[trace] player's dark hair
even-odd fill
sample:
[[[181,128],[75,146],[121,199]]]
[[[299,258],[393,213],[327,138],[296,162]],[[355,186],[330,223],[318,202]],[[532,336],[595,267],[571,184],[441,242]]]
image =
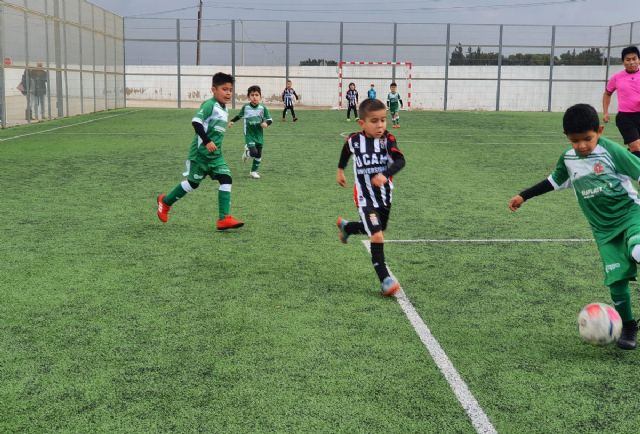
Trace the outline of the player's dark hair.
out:
[[[224,84],[230,83],[233,84],[234,82],[234,78],[230,75],[225,73],[219,72],[215,74],[214,74],[212,78],[212,86],[215,87],[220,86]]]
[[[392,82],[390,85],[390,87],[395,87],[393,86],[397,87],[397,83],[396,82]]]
[[[362,119],[366,119],[368,114],[374,111],[382,110],[386,110],[386,105],[381,101],[377,99],[366,99],[362,102],[361,102],[358,108],[359,116]]]
[[[624,62],[624,58],[629,54],[636,54],[636,56],[640,57],[640,53],[639,49],[635,46],[628,46],[622,50],[621,57]]]
[[[355,86],[355,83],[351,82],[352,83],[349,83],[348,87],[353,86],[351,85]]]
[[[257,85],[253,85],[248,88],[247,93],[248,96],[252,93],[256,92],[261,95],[261,88]]]
[[[596,112],[595,108],[588,104],[576,104],[567,109],[563,117],[563,128],[565,134],[580,133],[591,131],[598,131],[600,125],[598,113]]]

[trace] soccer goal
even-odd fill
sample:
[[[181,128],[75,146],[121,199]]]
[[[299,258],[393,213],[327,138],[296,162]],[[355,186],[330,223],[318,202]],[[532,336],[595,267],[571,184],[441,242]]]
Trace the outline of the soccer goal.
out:
[[[345,96],[351,82],[355,84],[361,101],[367,98],[367,93],[372,83],[377,93],[377,98],[385,102],[390,89],[390,85],[394,79],[398,86],[398,91],[403,99],[405,109],[411,109],[412,79],[412,62],[383,62],[361,61],[340,61],[338,64],[338,81],[339,99],[336,108],[340,109],[346,106]],[[395,69],[395,79],[393,78]]]

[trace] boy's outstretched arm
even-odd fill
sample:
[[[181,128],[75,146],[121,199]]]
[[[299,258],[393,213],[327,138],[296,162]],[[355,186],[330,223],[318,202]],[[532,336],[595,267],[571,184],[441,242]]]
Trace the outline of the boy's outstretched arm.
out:
[[[339,161],[336,175],[336,179],[337,183],[343,187],[346,187],[346,178],[344,174],[344,170],[348,163],[351,153],[348,142],[346,142],[343,146]]]
[[[539,183],[523,191],[509,200],[508,207],[511,211],[515,212],[519,208],[520,208],[525,201],[529,199],[543,194],[555,190],[553,185],[547,178]]]

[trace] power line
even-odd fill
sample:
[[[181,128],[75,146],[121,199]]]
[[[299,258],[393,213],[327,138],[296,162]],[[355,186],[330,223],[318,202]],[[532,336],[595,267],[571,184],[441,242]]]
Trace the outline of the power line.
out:
[[[131,15],[126,16],[126,18],[131,18],[149,16],[159,15],[168,13],[185,11],[186,10],[195,9],[199,7],[199,5],[195,5],[193,6],[186,7],[180,8],[167,10],[163,10],[161,11],[144,13]]]
[[[387,14],[393,12],[441,12],[465,10],[469,11],[483,9],[493,10],[498,9],[562,5],[561,4],[575,3],[579,0],[560,0],[558,1],[534,2],[510,4],[502,4],[466,6],[432,7],[414,7],[406,8],[394,7],[385,9],[376,7],[374,10],[351,9],[345,9],[341,8],[338,12],[343,13],[349,13],[356,12],[370,14],[382,13]],[[319,9],[300,9],[292,7],[284,8],[263,7],[251,6],[236,6],[225,4],[208,2],[205,7],[231,9],[247,11],[270,12],[287,12],[292,13],[319,12],[335,14],[337,12],[331,8]]]
[[[276,7],[242,6],[235,6],[227,3],[215,2],[206,2],[205,7],[219,9],[264,12],[284,12],[295,13],[316,12],[336,14],[336,12],[345,13],[387,14],[394,12],[399,13],[430,12],[434,13],[456,11],[490,10],[516,8],[530,7],[551,6],[574,3],[587,0],[558,0],[554,1],[531,2],[510,4],[492,4],[437,7],[423,7],[425,6],[411,7],[371,8],[373,2],[369,2],[361,5],[369,9],[365,10],[361,8],[355,9],[343,9],[344,3],[323,3],[324,6],[334,5],[340,9],[337,11],[330,8],[318,9],[313,9],[299,8],[299,3],[289,6],[284,5],[280,8]],[[130,18],[152,16],[195,9],[199,8],[199,4],[191,6],[174,9],[132,15],[126,16]],[[386,1],[379,4],[390,4]],[[421,5],[425,2],[417,2]]]

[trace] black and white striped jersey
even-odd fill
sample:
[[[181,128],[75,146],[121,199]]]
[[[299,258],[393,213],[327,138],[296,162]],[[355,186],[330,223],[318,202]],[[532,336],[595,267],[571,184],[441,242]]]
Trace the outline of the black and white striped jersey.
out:
[[[349,89],[346,93],[346,97],[348,104],[349,107],[356,107],[358,103],[359,96],[357,90],[353,90]]]
[[[285,89],[282,94],[282,99],[284,103],[285,107],[293,107],[294,103],[294,96],[297,101],[298,97],[297,94],[293,88],[285,88]]]
[[[378,208],[390,206],[392,201],[393,177],[404,165],[404,156],[398,148],[395,137],[386,130],[381,138],[366,137],[364,132],[353,133],[348,138],[343,147],[338,167],[344,170],[351,155],[353,155],[354,181],[354,199],[357,206]],[[381,187],[375,187],[370,180],[379,173],[387,177],[389,181]]]

